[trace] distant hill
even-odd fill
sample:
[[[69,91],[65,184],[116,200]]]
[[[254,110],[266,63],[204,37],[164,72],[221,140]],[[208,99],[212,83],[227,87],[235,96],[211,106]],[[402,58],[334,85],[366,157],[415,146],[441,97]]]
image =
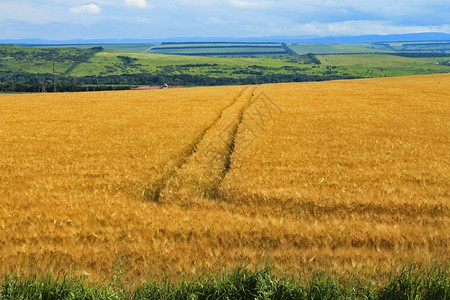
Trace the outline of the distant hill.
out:
[[[0,39],[0,44],[29,45],[52,45],[89,44],[134,43],[150,43],[150,44],[166,42],[252,42],[250,43],[259,42],[314,43],[334,44],[339,43],[385,42],[398,42],[427,41],[450,41],[450,34],[435,32],[427,32],[423,33],[398,34],[386,35],[372,35],[350,36],[330,36],[326,37],[308,36],[300,36],[296,37],[288,36],[256,37],[241,38],[223,37],[184,37],[161,39],[97,39],[85,40],[81,39],[67,40],[61,40],[25,39],[19,39],[15,40],[7,39]]]

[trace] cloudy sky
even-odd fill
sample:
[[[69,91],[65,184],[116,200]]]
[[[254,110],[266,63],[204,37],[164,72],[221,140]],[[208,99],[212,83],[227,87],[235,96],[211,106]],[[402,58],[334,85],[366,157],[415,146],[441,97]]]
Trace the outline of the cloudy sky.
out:
[[[308,36],[378,34],[432,32],[450,32],[450,0],[380,0],[374,1],[358,0],[190,0],[52,0],[0,0],[0,39],[36,38],[65,40],[63,39],[132,38],[212,37]]]

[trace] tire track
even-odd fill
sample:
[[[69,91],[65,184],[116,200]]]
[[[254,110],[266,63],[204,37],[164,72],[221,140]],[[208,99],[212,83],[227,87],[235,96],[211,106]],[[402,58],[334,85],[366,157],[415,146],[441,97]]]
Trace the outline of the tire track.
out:
[[[256,86],[248,86],[241,94],[232,105],[226,108],[217,122],[207,130],[191,155],[187,156],[182,165],[171,173],[169,178],[165,181],[165,185],[160,189],[160,202],[170,202],[183,205],[189,205],[200,199],[216,199],[218,195],[218,188],[223,178],[227,172],[230,166],[231,158],[234,148],[234,143],[239,125],[242,121],[242,118],[245,108],[249,106],[253,97]]]
[[[237,102],[248,89],[248,87],[242,89],[240,93],[236,96],[228,106],[224,107],[220,113],[214,121],[204,130],[199,134],[195,140],[191,143],[175,158],[175,163],[170,160],[163,165],[163,169],[162,174],[157,179],[152,182],[150,186],[146,187],[142,193],[142,197],[144,201],[160,202],[161,194],[162,189],[166,186],[169,179],[172,178],[179,168],[185,164],[186,164],[189,158],[192,154],[196,152],[199,144],[204,138],[207,133],[222,119],[225,113],[229,108],[234,106]]]
[[[252,103],[252,101],[256,95],[256,91],[257,87],[256,86],[253,90],[252,95],[250,99],[247,104],[243,107],[239,114],[238,123],[234,126],[227,154],[225,160],[225,165],[222,172],[220,181],[222,182],[225,177],[229,171],[231,167],[231,159],[235,151],[236,141],[237,135],[239,130],[239,126],[243,123],[244,114],[247,109]]]

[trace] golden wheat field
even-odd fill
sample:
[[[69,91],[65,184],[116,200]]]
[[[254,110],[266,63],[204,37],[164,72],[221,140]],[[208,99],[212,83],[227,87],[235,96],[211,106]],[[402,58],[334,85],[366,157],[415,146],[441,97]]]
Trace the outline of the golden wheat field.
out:
[[[382,276],[396,266],[410,262],[450,264],[450,75],[412,76],[411,77],[252,86],[200,88],[157,91],[142,91],[15,95],[0,95],[0,265],[3,271],[35,269],[57,273],[69,270],[90,280],[103,280],[112,275],[114,265],[124,262],[128,280],[144,280],[151,274],[179,276],[211,272],[243,264],[256,265],[268,260],[282,269],[290,271],[325,269],[343,273],[360,272]]]

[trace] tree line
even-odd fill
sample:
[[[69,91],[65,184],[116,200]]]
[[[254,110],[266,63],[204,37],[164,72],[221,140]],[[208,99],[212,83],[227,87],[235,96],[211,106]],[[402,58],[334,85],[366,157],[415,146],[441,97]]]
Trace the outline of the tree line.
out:
[[[240,85],[291,82],[318,81],[328,80],[330,78],[326,74],[322,75],[294,74],[268,74],[264,75],[256,74],[241,78],[215,77],[211,77],[204,75],[176,74],[167,75],[162,73],[154,74],[140,73],[142,74],[131,74],[100,76],[94,76],[74,77],[61,75],[57,77],[57,83],[56,88],[57,92],[69,92],[91,90],[107,90],[130,89],[137,86],[144,85],[161,85],[167,82],[169,85],[186,86],[206,86],[229,85]],[[0,72],[0,92],[37,92],[53,90],[52,74],[34,74],[22,72]],[[346,75],[335,75],[332,79],[353,79],[358,77]]]

